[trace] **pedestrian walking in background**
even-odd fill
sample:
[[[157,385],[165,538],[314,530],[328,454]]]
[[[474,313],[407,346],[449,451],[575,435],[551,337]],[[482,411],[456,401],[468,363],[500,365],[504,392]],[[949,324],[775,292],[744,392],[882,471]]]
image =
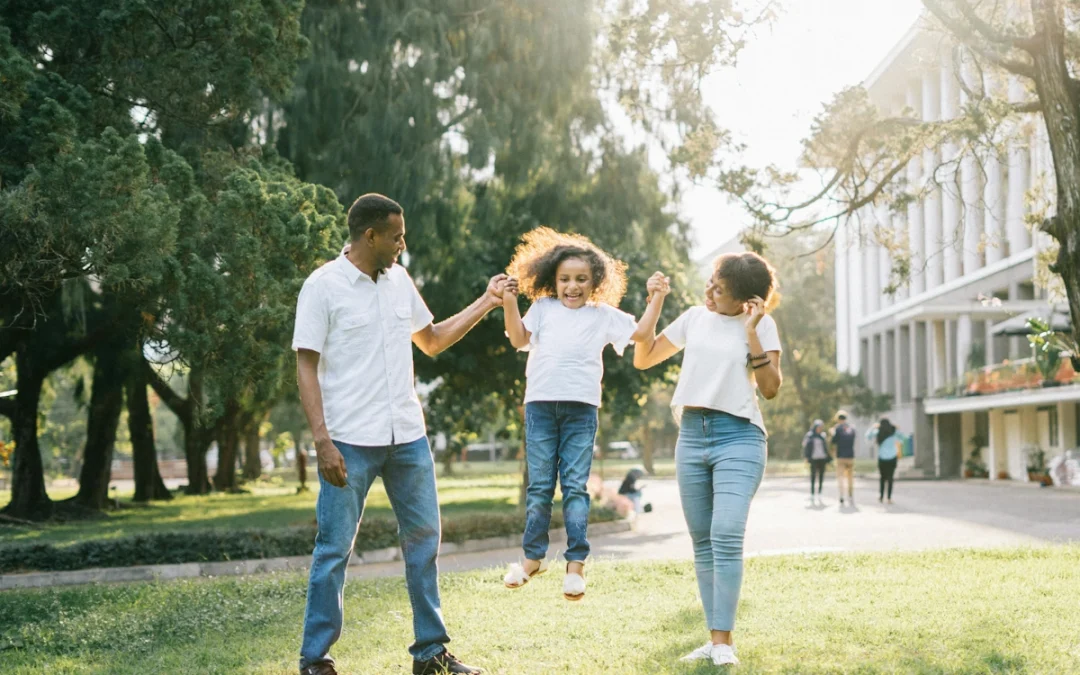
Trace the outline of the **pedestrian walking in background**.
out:
[[[812,427],[803,438],[803,453],[805,458],[810,465],[811,471],[811,479],[810,484],[812,502],[816,498],[820,499],[826,467],[833,460],[827,449],[828,444],[825,434],[825,426],[823,421],[819,419],[814,421]]]

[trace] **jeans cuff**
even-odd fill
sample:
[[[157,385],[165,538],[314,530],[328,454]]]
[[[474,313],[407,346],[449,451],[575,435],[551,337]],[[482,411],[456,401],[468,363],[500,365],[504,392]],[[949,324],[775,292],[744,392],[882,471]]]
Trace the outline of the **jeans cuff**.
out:
[[[414,657],[415,660],[420,661],[426,661],[431,659],[445,651],[446,651],[446,646],[440,643],[435,643],[420,651],[420,657]]]

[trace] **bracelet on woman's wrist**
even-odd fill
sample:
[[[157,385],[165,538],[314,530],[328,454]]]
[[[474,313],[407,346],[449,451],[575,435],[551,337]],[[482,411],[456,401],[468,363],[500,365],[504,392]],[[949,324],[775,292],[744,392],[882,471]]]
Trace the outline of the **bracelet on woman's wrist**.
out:
[[[757,369],[765,367],[769,365],[770,365],[770,361],[766,361],[755,365],[752,365],[752,369]]]
[[[756,355],[752,355],[748,354],[747,359],[748,362],[760,361],[764,360],[768,360],[768,355],[765,351],[760,354]]]

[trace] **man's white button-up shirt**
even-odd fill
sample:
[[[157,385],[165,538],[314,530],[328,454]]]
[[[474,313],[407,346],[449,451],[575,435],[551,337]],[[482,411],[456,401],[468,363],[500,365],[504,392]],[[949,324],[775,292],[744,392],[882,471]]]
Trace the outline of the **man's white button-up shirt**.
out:
[[[312,273],[305,282],[298,299],[292,349],[307,349],[320,353],[318,372],[326,424],[331,439],[359,446],[380,446],[413,442],[426,434],[423,410],[415,390],[411,335],[428,326],[434,318],[406,270],[397,264],[380,275],[376,283],[343,255]]]

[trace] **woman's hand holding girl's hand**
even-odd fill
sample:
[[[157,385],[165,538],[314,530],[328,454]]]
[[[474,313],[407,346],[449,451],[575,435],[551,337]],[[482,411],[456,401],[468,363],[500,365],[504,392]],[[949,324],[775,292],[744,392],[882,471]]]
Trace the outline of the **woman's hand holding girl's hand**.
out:
[[[656,271],[647,281],[647,301],[651,302],[657,293],[660,297],[664,297],[670,293],[670,280],[662,272]]]
[[[747,313],[746,324],[747,330],[755,330],[766,312],[764,300],[760,296],[755,296],[746,302],[746,315]]]

